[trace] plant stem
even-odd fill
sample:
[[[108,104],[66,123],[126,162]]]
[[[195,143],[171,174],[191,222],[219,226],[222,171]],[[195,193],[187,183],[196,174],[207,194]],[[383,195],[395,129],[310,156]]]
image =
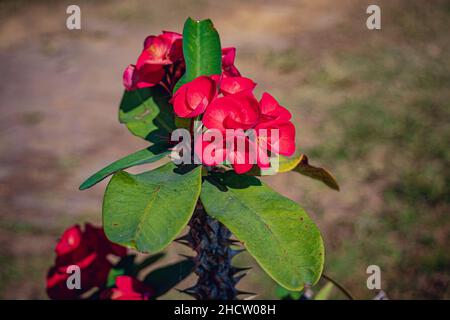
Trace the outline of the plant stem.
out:
[[[235,274],[241,270],[234,268],[231,263],[232,257],[241,252],[230,248],[230,239],[231,233],[223,224],[206,214],[205,210],[199,200],[193,216],[189,224],[190,230],[186,239],[189,245],[197,254],[194,260],[196,266],[194,271],[198,278],[196,285],[184,291],[200,300],[235,300],[239,291],[234,287],[241,277],[235,277]]]
[[[347,289],[340,284],[335,280],[329,276],[323,273],[322,272],[322,277],[328,281],[334,284],[349,300],[355,300],[354,298]]]

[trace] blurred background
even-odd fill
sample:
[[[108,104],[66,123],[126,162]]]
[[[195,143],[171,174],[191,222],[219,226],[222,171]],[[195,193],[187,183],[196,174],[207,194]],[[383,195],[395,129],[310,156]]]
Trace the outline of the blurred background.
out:
[[[299,149],[309,155],[312,164],[324,166],[334,173],[342,187],[338,193],[318,182],[291,172],[266,179],[268,183],[283,194],[299,202],[320,226],[326,246],[326,273],[342,283],[358,299],[372,299],[376,293],[366,288],[366,267],[375,264],[381,267],[382,288],[391,299],[450,299],[450,167],[450,111],[450,1],[368,1],[334,0],[241,1],[173,0],[129,1],[4,1],[0,3],[0,112],[0,298],[25,299],[45,298],[45,275],[54,258],[54,247],[61,232],[71,224],[89,221],[101,224],[101,203],[106,181],[87,191],[78,191],[79,184],[93,172],[121,157],[146,146],[145,142],[132,136],[117,120],[118,105],[123,91],[121,80],[124,67],[136,61],[146,35],[166,30],[180,31],[187,16],[212,19],[221,36],[223,46],[237,46],[236,64],[242,73],[258,82],[260,92],[268,90],[294,114]],[[258,298],[275,298],[276,284],[257,267],[248,255],[242,254],[235,263],[255,267],[238,287],[259,293]],[[65,26],[67,5],[74,3],[81,7],[82,30],[69,31]],[[382,31],[366,29],[366,8],[370,3],[381,6]],[[179,245],[171,245],[162,264],[178,259]],[[187,298],[173,289],[164,298]],[[181,284],[180,289],[193,281],[192,277]],[[335,290],[333,298],[344,298]]]

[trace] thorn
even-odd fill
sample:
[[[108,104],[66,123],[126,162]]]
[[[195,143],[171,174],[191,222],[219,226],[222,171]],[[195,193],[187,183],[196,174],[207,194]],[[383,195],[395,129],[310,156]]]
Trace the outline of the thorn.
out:
[[[250,295],[257,296],[257,294],[252,292],[248,292],[239,290],[236,291],[237,295]]]
[[[195,257],[187,255],[183,254],[177,254],[180,256],[185,258],[189,260],[191,260]]]
[[[258,295],[256,294],[254,295],[252,295],[245,298],[242,300],[252,300],[258,297]]]
[[[196,291],[195,287],[191,287],[191,288],[184,289],[180,289],[176,288],[177,291],[181,293],[186,294],[195,298],[197,298],[198,294],[197,296],[197,289]]]
[[[244,249],[239,249],[233,250],[235,249],[230,249],[230,253],[231,257],[232,258],[237,255],[243,252],[244,251],[246,250]]]
[[[236,274],[240,272],[249,270],[252,268],[250,267],[232,267],[232,270],[231,270],[233,274]]]
[[[175,241],[181,244],[185,245],[189,245],[192,240],[192,237],[188,234],[185,235],[180,237],[174,240]]]
[[[184,241],[188,241],[192,240],[192,238],[189,233],[188,233],[184,235],[175,239],[175,241],[180,241],[178,240]]]
[[[175,240],[176,243],[177,241],[177,243],[185,246],[190,248],[191,247],[189,242],[185,241],[179,241]]]
[[[240,241],[231,239],[227,239],[228,245],[240,245],[241,243]]]
[[[243,277],[247,275],[247,273],[245,272],[233,278],[234,279],[234,283],[237,284]]]

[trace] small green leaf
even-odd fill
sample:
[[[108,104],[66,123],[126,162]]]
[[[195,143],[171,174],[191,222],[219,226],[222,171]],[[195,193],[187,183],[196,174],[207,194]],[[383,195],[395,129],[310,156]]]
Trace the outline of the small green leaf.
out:
[[[208,214],[217,219],[230,229],[233,234],[242,242],[249,252],[269,275],[281,285],[290,290],[299,291],[306,285],[312,285],[318,281],[322,271],[324,259],[324,251],[323,242],[319,231],[314,223],[297,203],[273,191],[256,178],[244,175],[238,175],[231,171],[208,177],[202,186],[201,200]]]
[[[310,165],[307,155],[296,152],[293,156],[288,157],[280,155],[277,157],[270,158],[271,167],[267,169],[261,169],[255,165],[246,175],[254,176],[273,175],[277,173],[282,173],[292,171],[296,172],[322,182],[332,189],[339,191],[340,189],[338,183],[332,174],[327,170],[323,168]]]
[[[178,283],[184,279],[192,273],[194,267],[194,263],[191,259],[187,259],[174,264],[163,267],[155,270],[148,274],[145,278],[143,282],[147,285],[151,287],[155,292],[155,296],[158,297],[162,295],[174,287]]]
[[[115,284],[116,278],[119,276],[125,275],[125,270],[122,268],[111,268],[108,274],[107,279],[106,287],[109,288],[113,287]]]
[[[114,286],[115,284],[116,278],[117,276],[126,275],[133,275],[133,274],[135,255],[134,256],[133,254],[122,257],[116,265],[112,268],[108,274],[106,286],[107,287],[109,288]]]
[[[188,18],[184,24],[183,35],[183,50],[186,66],[186,72],[178,82],[173,90],[176,92],[180,86],[191,81],[200,76],[207,75],[221,74],[222,67],[221,64],[221,50],[220,37],[211,20],[194,21],[192,18]]]
[[[103,204],[103,224],[106,235],[113,242],[135,248],[142,252],[157,252],[165,248],[187,224],[194,210],[201,189],[201,166],[196,167],[189,171],[187,167],[178,167],[171,162],[151,171],[136,175],[129,174],[123,171],[117,172],[110,181],[105,192]]]
[[[286,172],[294,170],[296,166],[300,163],[303,154],[299,153],[296,152],[295,154],[289,157],[279,155],[278,160],[278,167],[277,172],[280,173]],[[277,159],[276,157],[273,159]]]
[[[173,109],[169,102],[170,96],[161,86],[156,86],[151,88],[147,88],[130,91],[125,91],[119,109],[119,121],[125,124],[130,131],[135,135],[154,143],[163,141],[167,142],[171,131],[175,128]]]
[[[327,170],[323,168],[310,165],[308,159],[307,155],[302,154],[298,164],[293,170],[294,171],[309,177],[323,182],[329,187],[334,190],[339,191],[340,189],[338,184],[336,180],[332,174]]]
[[[110,175],[116,172],[130,167],[144,164],[156,162],[166,156],[171,152],[167,150],[167,145],[154,145],[144,149],[140,150],[127,156],[112,163],[94,174],[81,184],[79,188],[80,190],[84,190],[89,188],[101,181]]]

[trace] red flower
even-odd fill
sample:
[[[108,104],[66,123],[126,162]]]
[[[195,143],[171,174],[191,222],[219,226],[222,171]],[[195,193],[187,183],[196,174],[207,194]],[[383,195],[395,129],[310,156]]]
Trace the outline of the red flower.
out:
[[[258,143],[265,148],[276,154],[287,156],[291,156],[295,151],[295,126],[291,122],[287,121],[279,121],[262,122],[258,124],[255,128],[258,139]],[[274,128],[278,133],[276,137],[272,136]],[[266,148],[265,143],[267,146]]]
[[[204,165],[211,166],[215,166],[220,164],[225,161],[227,156],[226,151],[226,142],[221,132],[212,130],[207,130],[202,134],[196,138],[194,146],[194,151],[196,156],[200,157],[201,161]]]
[[[166,68],[176,64],[176,68],[172,72],[171,76],[176,77],[178,76],[177,72],[183,69],[182,35],[174,32],[163,31],[162,35],[154,36],[152,35],[147,37],[144,42],[144,48],[137,61],[136,65],[129,65],[125,70],[123,76],[124,87],[128,90],[134,90],[140,88],[152,87],[160,83],[164,78],[167,73]]]
[[[164,76],[166,71],[162,67],[155,65],[144,65],[138,70],[135,65],[129,65],[125,70],[123,76],[123,83],[126,90],[134,90],[148,87],[152,87],[160,83]]]
[[[289,111],[283,107],[268,93],[264,93],[260,102],[256,100],[251,92],[255,85],[253,81],[247,78],[239,77],[229,77],[221,79],[220,90],[225,96],[215,99],[207,108],[202,118],[204,126],[208,129],[195,145],[195,153],[205,165],[213,166],[222,163],[226,160],[231,163],[236,173],[240,174],[249,171],[255,163],[261,168],[267,168],[270,164],[268,153],[290,156],[295,152],[295,126],[290,122],[291,116]],[[212,129],[216,129],[223,134],[228,134],[227,129],[238,129],[232,137],[227,136],[221,141],[209,141],[208,135],[212,135]],[[243,132],[249,129],[255,129],[250,135]],[[239,147],[238,141],[242,141]]]
[[[109,254],[120,256],[126,255],[126,248],[111,243],[107,239],[102,229],[86,223],[84,233],[78,225],[73,226],[64,232],[55,249],[57,255],[54,266],[49,271],[47,277],[47,292],[50,298],[55,299],[73,299],[95,287],[100,287],[104,285],[108,274],[111,268],[111,264],[106,257]],[[71,273],[67,273],[68,268],[73,265],[80,267],[81,285],[81,289],[68,289],[66,282]]]
[[[225,77],[232,76],[239,76],[241,75],[237,68],[234,65],[236,53],[236,48],[232,47],[227,47],[229,48],[222,48],[222,66],[223,74]]]
[[[247,92],[251,93],[254,88],[255,88],[256,84],[256,83],[251,80],[251,79],[243,77],[226,77],[221,80],[220,85],[220,92],[224,95],[228,95],[237,93],[242,92]]]
[[[115,280],[115,287],[104,291],[101,295],[101,299],[120,300],[148,300],[154,295],[154,291],[152,289],[136,279],[129,276],[117,276]]]
[[[105,256],[111,254],[121,257],[126,256],[128,250],[124,247],[113,243],[108,240],[103,230],[103,228],[94,226],[86,222],[85,227],[84,238],[90,247],[98,253]]]
[[[279,120],[282,121],[289,121],[292,117],[290,112],[285,108],[278,103],[273,96],[266,92],[262,96],[260,103],[260,107],[263,121]]]
[[[252,137],[248,135],[242,130],[236,130],[231,134],[226,135],[223,139],[216,140],[216,137],[212,140],[214,129],[210,129],[203,133],[201,137],[197,138],[195,145],[195,154],[200,157],[203,164],[210,166],[214,166],[225,162],[226,160],[231,163],[236,173],[240,174],[250,171],[254,164],[256,164],[261,168],[267,168],[270,164],[267,154],[267,148],[263,149],[256,134]]]
[[[205,126],[210,129],[217,129],[224,133],[226,129],[243,129],[245,130],[253,127],[257,124],[260,114],[258,102],[252,95],[245,93],[239,93],[215,99],[209,106],[204,114],[202,119]]]
[[[176,62],[182,58],[182,35],[174,32],[163,31],[162,35],[156,36],[151,35],[147,37],[144,42],[144,47],[143,51],[139,57],[137,63],[138,68],[145,64],[160,65],[160,66],[172,64]]]
[[[123,77],[123,84],[127,91],[128,90],[133,90],[137,89],[137,85],[139,81],[139,78],[138,73],[136,70],[136,66],[131,64],[124,70]]]
[[[210,77],[204,76],[200,76],[192,81],[181,86],[174,95],[171,101],[173,104],[175,113],[180,117],[187,118],[191,118],[202,114],[217,94],[216,82]]]

